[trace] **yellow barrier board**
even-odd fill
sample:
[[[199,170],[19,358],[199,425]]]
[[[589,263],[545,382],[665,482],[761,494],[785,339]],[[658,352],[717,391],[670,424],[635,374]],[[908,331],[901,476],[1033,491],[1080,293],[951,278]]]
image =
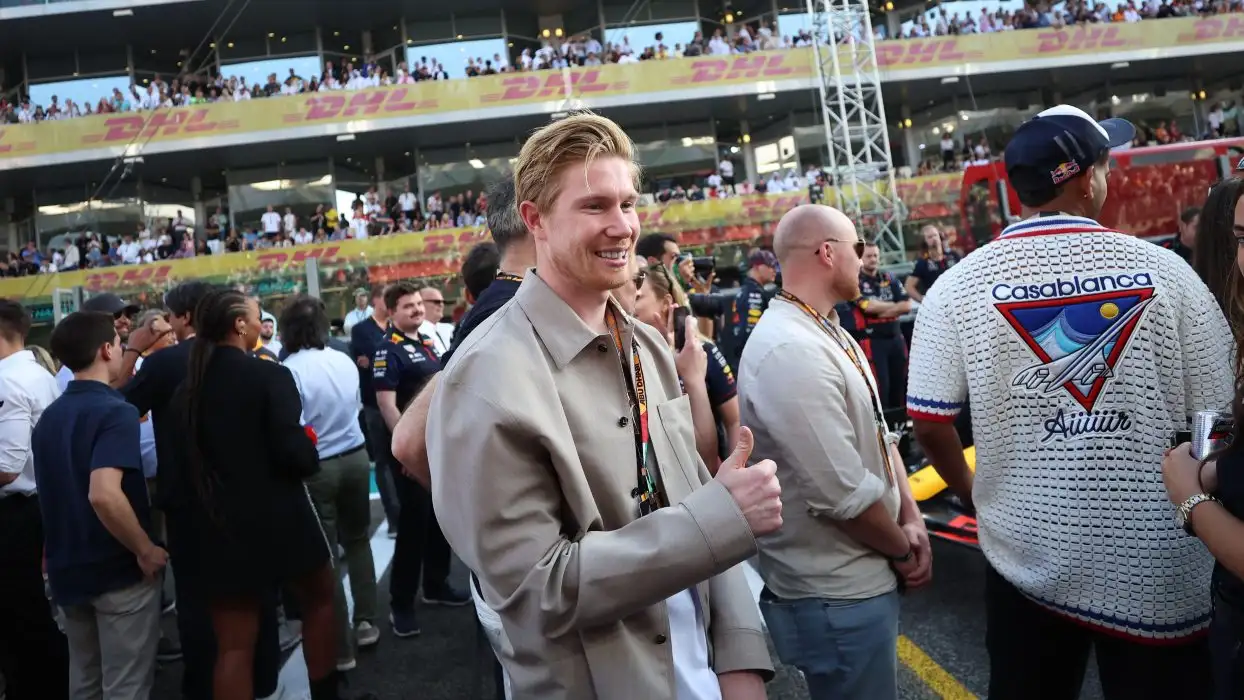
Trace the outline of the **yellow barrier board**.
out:
[[[0,164],[7,158],[49,154],[135,143],[159,143],[213,136],[264,132],[286,128],[481,110],[577,98],[636,96],[638,102],[647,94],[812,77],[814,71],[812,50],[805,48],[721,58],[695,57],[522,74],[508,74],[371,89],[357,92],[333,92],[191,106],[143,114],[100,115],[50,123],[16,125],[0,129]],[[1176,18],[1128,23],[878,42],[878,62],[884,80],[892,72],[914,69],[945,68],[947,72],[966,63],[1012,62],[1133,50],[1158,49],[1237,41],[1244,36],[1244,14],[1203,18]]]
[[[1138,50],[1148,50],[1237,41],[1244,37],[1244,14],[1230,14],[1206,18],[1172,18],[1131,23],[1081,25],[1059,29],[1052,28],[877,42],[878,64],[884,72],[920,68],[955,67],[967,63],[985,63],[1009,61],[1029,61],[1047,58]]]
[[[144,265],[121,266],[15,278],[0,278],[0,298],[39,298],[50,296],[53,289],[70,289],[81,285],[88,292],[162,287],[180,280],[205,279],[228,282],[300,272],[308,258],[315,258],[322,267],[403,265],[398,276],[437,276],[457,273],[461,258],[475,243],[488,238],[486,233],[471,227],[412,233],[304,246],[170,260]],[[792,208],[808,201],[804,193],[784,193],[640,207],[641,232],[665,232],[679,234],[723,227],[756,225],[775,221]],[[899,197],[914,211],[923,204],[957,202],[961,177],[954,173],[898,181]],[[689,236],[685,242],[690,245],[745,239],[751,236],[730,234],[719,238],[714,230],[710,235]],[[825,201],[832,204],[835,198],[831,188]]]

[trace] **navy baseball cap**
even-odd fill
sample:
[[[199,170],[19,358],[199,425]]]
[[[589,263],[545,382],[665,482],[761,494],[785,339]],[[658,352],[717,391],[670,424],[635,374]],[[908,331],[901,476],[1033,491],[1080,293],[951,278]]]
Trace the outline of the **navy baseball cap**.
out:
[[[1055,188],[1086,172],[1110,149],[1129,144],[1135,136],[1135,128],[1127,119],[1111,118],[1098,122],[1082,110],[1069,105],[1059,105],[1043,111],[1017,129],[1006,148],[1004,158],[1008,178],[1017,191],[1029,193],[1048,193],[1053,197]]]

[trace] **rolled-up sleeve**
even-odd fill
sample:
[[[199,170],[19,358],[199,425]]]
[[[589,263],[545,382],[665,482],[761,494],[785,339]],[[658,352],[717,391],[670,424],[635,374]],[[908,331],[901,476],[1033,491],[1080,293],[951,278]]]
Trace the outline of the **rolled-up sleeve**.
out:
[[[556,439],[556,427],[535,424],[527,412],[513,411],[458,381],[459,375],[439,386],[429,413],[427,440],[435,513],[449,544],[478,578],[492,608],[511,624],[555,637],[623,619],[731,568],[756,553],[755,540],[727,490],[715,481],[699,488],[683,501],[609,531],[575,532],[567,529],[561,476],[580,470],[572,439]],[[511,387],[508,395],[531,396],[531,391]],[[636,576],[642,571],[660,571],[661,576]]]
[[[30,454],[33,423],[31,403],[25,392],[11,382],[6,381],[0,388],[0,474],[22,474]]]
[[[862,464],[855,429],[847,412],[846,382],[839,369],[812,345],[792,342],[778,347],[765,361],[770,371],[765,372],[761,392],[751,403],[763,414],[755,417],[763,426],[766,442],[776,446],[786,461],[778,467],[790,471],[801,484],[806,506],[812,514],[838,520],[854,519],[884,495],[888,486]]]

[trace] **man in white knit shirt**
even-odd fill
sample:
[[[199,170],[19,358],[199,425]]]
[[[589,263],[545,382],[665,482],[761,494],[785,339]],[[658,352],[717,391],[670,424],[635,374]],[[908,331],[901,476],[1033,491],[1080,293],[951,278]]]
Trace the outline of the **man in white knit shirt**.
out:
[[[1046,110],[1017,130],[1005,153],[1009,179],[1024,206],[1023,218],[943,275],[922,303],[913,339],[907,404],[920,442],[954,493],[977,510],[981,545],[988,562],[985,595],[991,700],[1076,700],[1091,650],[1095,651],[1106,699],[1209,698],[1208,654],[1204,639],[1210,616],[1209,581],[1213,561],[1204,547],[1176,524],[1175,509],[1165,498],[1160,466],[1172,433],[1185,429],[1194,411],[1226,408],[1232,396],[1231,335],[1215,301],[1194,272],[1174,253],[1096,223],[1106,199],[1110,149],[1131,142],[1135,128],[1121,119],[1096,122],[1077,108],[1061,106]],[[974,476],[965,463],[952,421],[970,394],[979,469]]]

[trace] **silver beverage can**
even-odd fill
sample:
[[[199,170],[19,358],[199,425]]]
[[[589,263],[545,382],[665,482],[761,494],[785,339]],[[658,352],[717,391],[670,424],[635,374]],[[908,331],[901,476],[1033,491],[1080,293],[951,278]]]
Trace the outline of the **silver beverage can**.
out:
[[[1217,411],[1197,411],[1194,416],[1192,428],[1191,453],[1193,457],[1200,460],[1227,446],[1234,428],[1234,422],[1231,414]]]

